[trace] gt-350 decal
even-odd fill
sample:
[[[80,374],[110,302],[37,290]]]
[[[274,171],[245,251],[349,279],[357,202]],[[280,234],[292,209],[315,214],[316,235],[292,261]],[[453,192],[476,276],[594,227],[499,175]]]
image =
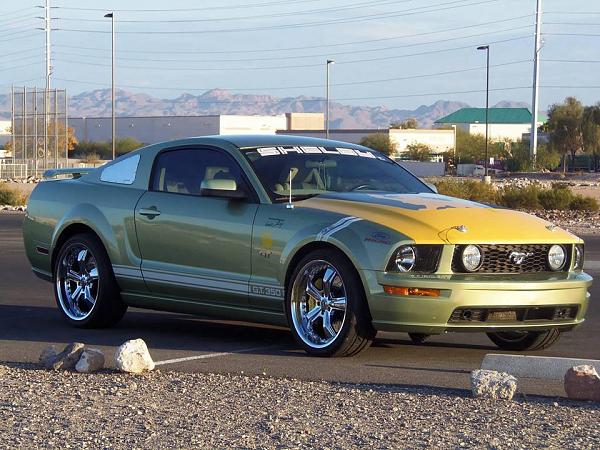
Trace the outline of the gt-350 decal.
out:
[[[271,147],[257,148],[257,152],[264,157],[270,156],[285,155],[292,153],[301,154],[332,154],[379,159],[387,161],[387,159],[372,152],[355,149],[336,147],[325,147],[293,146],[291,147]]]
[[[353,216],[349,216],[344,218],[343,218],[333,224],[328,226],[324,228],[317,234],[316,239],[318,241],[326,241],[335,233],[345,228],[355,222],[363,220]]]
[[[284,292],[283,288],[278,287],[274,286],[268,286],[262,285],[250,284],[250,294],[255,295],[280,299],[284,299]]]

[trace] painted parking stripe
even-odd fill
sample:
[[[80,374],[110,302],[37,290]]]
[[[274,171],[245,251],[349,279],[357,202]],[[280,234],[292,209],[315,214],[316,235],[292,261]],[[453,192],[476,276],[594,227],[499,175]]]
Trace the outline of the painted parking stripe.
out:
[[[199,355],[172,359],[160,361],[156,361],[155,364],[157,366],[169,364],[173,364],[197,360],[206,359],[237,354],[245,353],[255,351],[265,350],[277,348],[282,348],[279,346],[264,346],[260,347],[256,347],[236,350],[226,352],[222,352],[210,353]]]

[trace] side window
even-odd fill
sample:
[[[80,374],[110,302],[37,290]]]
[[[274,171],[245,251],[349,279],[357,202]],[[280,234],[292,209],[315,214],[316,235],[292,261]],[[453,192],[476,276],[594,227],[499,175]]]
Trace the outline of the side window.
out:
[[[153,174],[151,190],[157,191],[193,195],[200,195],[202,182],[211,180],[226,179],[234,180],[240,189],[245,184],[238,165],[230,156],[216,150],[194,149],[179,149],[165,152],[158,155]]]
[[[103,169],[100,176],[101,181],[105,182],[130,185],[134,183],[141,155],[137,154],[123,159]]]

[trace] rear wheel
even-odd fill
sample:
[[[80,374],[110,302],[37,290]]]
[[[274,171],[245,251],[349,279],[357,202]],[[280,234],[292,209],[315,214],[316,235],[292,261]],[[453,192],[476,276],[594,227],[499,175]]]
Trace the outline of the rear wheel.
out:
[[[359,353],[370,345],[375,334],[371,321],[362,284],[356,270],[343,254],[329,249],[312,251],[300,261],[293,272],[286,292],[286,311],[293,336],[308,354],[315,356],[352,356]]]
[[[121,319],[127,308],[121,299],[119,289],[116,282],[108,256],[104,248],[97,238],[92,233],[83,233],[71,237],[63,244],[55,261],[54,274],[54,293],[59,308],[68,322],[75,326],[88,328],[113,326]]]
[[[540,350],[550,347],[560,338],[560,331],[556,329],[542,331],[515,331],[493,332],[487,334],[491,341],[501,349],[513,351]]]

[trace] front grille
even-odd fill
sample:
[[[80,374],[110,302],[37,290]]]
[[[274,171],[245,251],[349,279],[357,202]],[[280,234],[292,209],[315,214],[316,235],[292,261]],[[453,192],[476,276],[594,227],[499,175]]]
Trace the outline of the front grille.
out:
[[[547,254],[552,244],[498,244],[496,245],[479,245],[483,256],[483,263],[476,273],[526,273],[547,272],[552,270],[548,267]],[[465,246],[460,245],[455,246],[452,264],[452,271],[456,273],[466,273],[461,260],[461,255]],[[527,255],[521,264],[516,264],[509,259],[512,252],[526,253]],[[567,256],[567,260],[564,265],[562,271],[568,270],[570,255],[570,246],[564,246]]]
[[[449,320],[450,323],[467,323],[480,322],[484,323],[547,322],[571,321],[577,317],[578,310],[578,306],[572,305],[563,305],[559,306],[533,307],[497,308],[459,308],[454,310]]]

